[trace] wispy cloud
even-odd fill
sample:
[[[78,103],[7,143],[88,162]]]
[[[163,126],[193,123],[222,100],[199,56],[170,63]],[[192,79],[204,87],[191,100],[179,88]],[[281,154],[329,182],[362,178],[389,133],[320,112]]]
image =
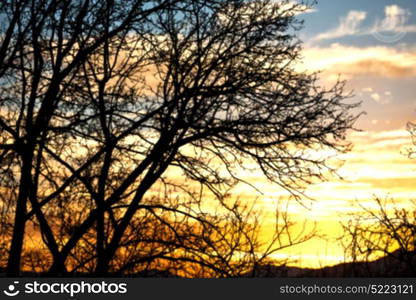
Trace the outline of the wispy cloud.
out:
[[[339,22],[339,26],[336,28],[320,34],[314,39],[321,40],[332,39],[354,34],[358,33],[359,25],[366,19],[367,13],[363,11],[358,11],[352,10],[345,16],[340,18]]]
[[[315,41],[328,40],[354,35],[366,35],[375,34],[383,32],[403,33],[416,32],[416,25],[407,24],[411,16],[411,10],[403,8],[397,5],[389,5],[384,7],[384,19],[376,19],[371,27],[362,27],[363,22],[367,19],[368,14],[364,11],[359,11],[353,10],[349,11],[347,15],[340,18],[338,27],[317,35],[316,37],[311,40]]]
[[[385,7],[385,18],[382,20],[376,20],[376,21],[372,29],[373,32],[378,31],[393,31],[402,29],[405,26],[411,15],[410,10],[402,8],[397,5],[390,5]]]

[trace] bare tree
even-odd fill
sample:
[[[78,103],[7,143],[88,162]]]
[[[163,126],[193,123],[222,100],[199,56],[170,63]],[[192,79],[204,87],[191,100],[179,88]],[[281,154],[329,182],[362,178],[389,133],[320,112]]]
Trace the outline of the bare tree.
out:
[[[344,236],[340,239],[344,247],[346,260],[357,265],[353,273],[363,276],[376,274],[380,276],[397,275],[416,275],[416,203],[412,200],[396,202],[393,198],[383,198],[375,197],[371,205],[366,206],[357,202],[359,212],[352,213],[348,222],[342,224],[344,231]],[[416,131],[415,124],[409,122],[407,128],[411,136],[413,145],[416,145],[415,137]],[[414,157],[415,152],[414,148],[408,148],[406,153],[410,159]],[[371,262],[379,258],[383,265],[371,265]]]
[[[412,275],[416,274],[416,211],[414,202],[409,202],[410,206],[402,207],[392,199],[385,199],[375,198],[373,204],[369,206],[359,205],[362,211],[353,214],[351,220],[344,224],[343,223],[344,233],[343,239],[347,260],[357,264],[356,273],[362,276],[369,275],[385,276],[398,275]],[[376,259],[381,259],[377,262],[372,264]]]
[[[301,49],[295,34],[301,24],[295,17],[306,9],[305,4],[294,4],[289,1],[166,1],[146,3],[142,1],[34,1],[6,1],[0,8],[11,17],[5,22],[3,43],[16,45],[5,49],[9,63],[3,63],[1,108],[1,156],[8,157],[9,163],[2,163],[3,176],[9,176],[8,189],[17,195],[7,200],[16,203],[8,266],[9,274],[19,273],[26,224],[29,219],[39,231],[52,260],[49,272],[55,274],[78,270],[102,274],[138,268],[136,262],[147,259],[149,253],[165,245],[156,261],[179,261],[178,250],[193,263],[221,266],[222,273],[231,274],[225,263],[234,264],[224,250],[234,254],[256,240],[255,236],[242,241],[242,236],[256,231],[256,222],[244,218],[249,211],[227,208],[225,204],[229,189],[239,182],[247,182],[238,171],[258,168],[272,182],[289,191],[296,199],[300,199],[305,185],[317,179],[322,180],[326,171],[334,171],[319,152],[323,149],[346,151],[349,145],[343,140],[357,117],[351,112],[358,104],[348,103],[343,81],[328,90],[318,87],[316,74],[299,73],[296,69]],[[209,205],[223,208],[223,215],[203,217],[203,210],[198,209],[205,198],[217,200]],[[154,196],[155,190],[176,190],[178,202]],[[193,254],[197,245],[218,253],[218,257]],[[176,237],[177,241],[160,242],[161,237],[151,235],[159,227],[164,235]],[[144,246],[140,239],[157,240]],[[142,237],[134,243],[129,241],[132,235]],[[180,242],[185,233],[195,237]],[[122,261],[127,250],[132,261]],[[149,250],[141,257],[141,246]],[[253,245],[251,254],[259,249]]]
[[[9,274],[17,274],[20,268],[20,260],[23,244],[28,205],[30,204],[42,229],[43,236],[54,257],[59,256],[58,246],[54,240],[52,231],[40,208],[38,192],[45,193],[42,183],[45,179],[43,172],[53,163],[47,162],[45,167],[44,151],[50,140],[57,140],[61,138],[59,132],[50,127],[70,121],[59,119],[63,115],[72,115],[76,118],[84,108],[71,103],[65,95],[66,89],[87,57],[110,38],[130,30],[134,24],[142,19],[148,14],[163,6],[163,2],[153,4],[142,1],[61,1],[11,0],[0,3],[0,13],[2,17],[0,55],[0,69],[2,96],[1,101],[1,142],[2,156],[13,162],[15,178],[18,182],[13,232],[9,255],[8,270]],[[111,22],[106,31],[102,31],[103,15],[110,15]]]
[[[164,197],[163,200],[156,198],[141,206],[122,238],[119,248],[110,265],[110,274],[128,274],[136,276],[154,276],[158,274],[162,276],[200,277],[227,277],[258,276],[262,267],[272,263],[276,267],[293,261],[289,259],[272,259],[271,255],[295,245],[303,243],[314,237],[315,231],[313,227],[305,226],[299,229],[295,229],[295,223],[290,221],[287,210],[283,206],[276,210],[276,227],[269,233],[271,237],[265,240],[261,222],[261,214],[254,210],[254,203],[244,204],[239,201],[222,201],[216,206],[214,212],[210,207],[202,208],[203,199],[184,202],[176,198]],[[91,273],[96,272],[95,236],[91,235],[89,240],[85,235],[82,245],[76,248],[77,253],[73,253],[69,259],[69,264],[78,266],[70,271]]]

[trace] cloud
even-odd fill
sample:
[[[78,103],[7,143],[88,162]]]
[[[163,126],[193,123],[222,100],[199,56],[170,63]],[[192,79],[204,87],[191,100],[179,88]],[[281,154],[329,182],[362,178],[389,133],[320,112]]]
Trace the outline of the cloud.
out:
[[[352,132],[349,136],[353,141],[360,144],[365,142],[368,143],[374,143],[382,141],[396,141],[398,140],[410,142],[410,134],[405,128],[401,128],[401,129],[381,131],[358,131]]]
[[[371,97],[374,101],[379,102],[380,100],[380,95],[378,93],[374,93],[370,95]]]
[[[373,161],[379,163],[381,158],[385,162],[392,159],[396,160],[399,158],[407,161],[407,163],[412,162],[403,154],[405,149],[411,146],[411,135],[406,129],[402,128],[402,129],[382,131],[368,131],[354,132],[349,135],[349,140],[355,145],[353,155],[356,159],[358,154],[360,156],[364,155],[368,162]],[[377,151],[378,155],[374,156],[370,153]],[[350,153],[345,156],[350,157]],[[406,124],[406,121],[402,122]],[[382,155],[386,155],[383,158]],[[370,156],[366,155],[370,154]]]
[[[318,35],[315,39],[318,40],[322,40],[338,38],[343,36],[356,34],[358,32],[359,26],[366,18],[367,14],[365,11],[357,11],[353,10],[348,12],[348,13],[345,17],[341,17],[339,21],[339,26],[335,29],[326,32]]]
[[[365,87],[367,88],[363,88],[362,91],[363,92],[372,92],[373,90],[373,88],[369,87]]]
[[[340,72],[347,75],[364,75],[377,76],[391,78],[395,78],[412,77],[416,76],[416,69],[410,66],[405,66],[398,63],[389,61],[385,59],[370,59],[344,64],[335,65],[334,67]],[[377,101],[376,97],[372,98]]]
[[[397,5],[389,5],[384,7],[384,18],[381,20],[377,18],[371,27],[363,28],[360,26],[367,17],[367,12],[353,10],[348,12],[346,16],[340,18],[338,27],[317,35],[312,41],[328,40],[353,35],[362,35],[379,34],[383,32],[389,32],[395,34],[400,33],[404,34],[408,32],[416,32],[416,25],[409,25],[406,23],[410,20],[411,12],[409,9],[405,9]]]
[[[414,180],[415,182],[414,176],[409,176],[411,177],[386,177],[382,178],[366,177],[360,179],[360,183],[367,184],[368,184],[370,189],[372,187],[375,188],[389,190],[390,192],[393,190],[412,190],[414,187]],[[407,162],[407,166],[408,165],[412,164],[409,162]]]
[[[384,93],[380,93],[375,91],[371,88],[363,88],[361,93],[359,93],[360,97],[364,97],[363,96],[365,93],[367,95],[377,103],[382,104],[389,104],[393,98],[392,99],[392,95],[390,91],[385,91]],[[378,120],[373,120],[372,122],[374,125],[378,123]]]
[[[381,21],[377,20],[373,29],[375,31],[394,31],[404,27],[411,15],[410,10],[404,9],[397,5],[390,5],[385,7],[385,18]]]
[[[304,49],[303,54],[304,58],[303,65],[307,70],[314,71],[325,71],[326,75],[336,75],[341,74],[348,78],[358,75],[379,77],[382,78],[410,78],[416,76],[416,50],[413,46],[406,49],[399,49],[391,47],[382,46],[370,47],[358,47],[342,45],[337,43],[326,47],[309,47]]]

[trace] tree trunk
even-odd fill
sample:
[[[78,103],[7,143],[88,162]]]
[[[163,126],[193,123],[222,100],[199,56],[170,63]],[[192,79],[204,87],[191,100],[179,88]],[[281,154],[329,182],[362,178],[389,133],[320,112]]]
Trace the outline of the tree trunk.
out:
[[[26,220],[27,204],[29,194],[29,190],[31,187],[31,175],[33,151],[29,149],[23,157],[21,177],[19,187],[19,194],[17,199],[15,215],[14,222],[13,232],[11,244],[9,252],[8,263],[6,271],[8,276],[15,276],[19,275],[20,271],[21,258],[23,246]]]
[[[52,265],[48,271],[49,272],[47,272],[49,276],[63,276],[67,274],[68,272],[66,268],[64,259],[61,257],[55,257]]]

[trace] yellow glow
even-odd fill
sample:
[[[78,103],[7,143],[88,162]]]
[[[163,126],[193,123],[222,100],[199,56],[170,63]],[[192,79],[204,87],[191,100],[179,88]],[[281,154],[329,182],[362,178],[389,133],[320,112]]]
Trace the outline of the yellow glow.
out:
[[[413,161],[404,154],[406,149],[411,146],[410,134],[404,129],[400,130],[379,132],[358,132],[350,134],[349,139],[356,145],[351,152],[340,157],[346,162],[339,171],[345,180],[332,180],[310,186],[306,192],[317,201],[304,200],[305,207],[295,203],[289,207],[289,212],[292,219],[297,222],[309,221],[310,226],[316,221],[318,231],[325,237],[311,240],[301,245],[289,248],[275,255],[275,258],[279,259],[288,257],[292,259],[292,264],[297,266],[318,268],[324,266],[345,262],[344,250],[338,240],[342,235],[341,221],[347,221],[349,213],[360,213],[359,207],[352,205],[356,201],[367,208],[376,208],[373,200],[375,195],[382,197],[390,196],[395,198],[397,205],[405,207],[411,205],[410,201],[414,195],[413,190],[416,167]],[[264,194],[262,201],[263,209],[272,209],[271,203],[284,193],[278,191],[276,187],[257,180]],[[265,237],[270,234],[273,220],[270,216],[265,230]]]

